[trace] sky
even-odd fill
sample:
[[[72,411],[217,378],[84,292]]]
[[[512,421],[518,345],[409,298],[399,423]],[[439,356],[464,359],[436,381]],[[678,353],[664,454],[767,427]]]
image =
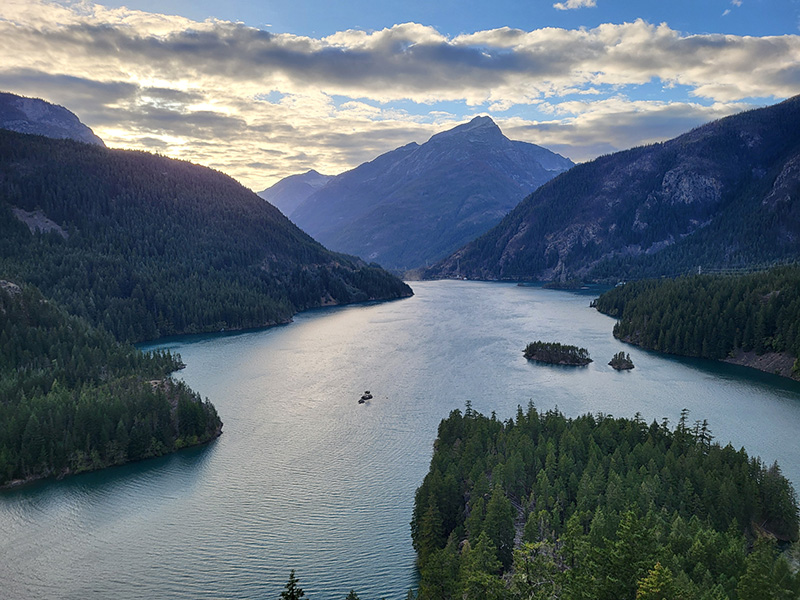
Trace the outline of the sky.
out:
[[[311,169],[334,175],[409,142],[423,143],[432,135],[482,114],[492,117],[508,137],[538,144],[579,162],[622,149],[672,138],[694,127],[746,109],[772,104],[800,93],[800,0],[483,0],[338,0],[214,0],[169,0],[91,1],[3,0],[0,4],[0,90],[43,99],[69,108],[111,147],[145,150],[210,166],[258,192],[284,177]]]

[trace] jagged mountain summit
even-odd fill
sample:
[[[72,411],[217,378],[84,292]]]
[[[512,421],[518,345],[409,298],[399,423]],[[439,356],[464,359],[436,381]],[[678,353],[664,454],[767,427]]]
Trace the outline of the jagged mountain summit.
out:
[[[323,175],[312,169],[304,173],[290,176],[283,179],[272,186],[258,193],[259,196],[279,209],[285,215],[290,218],[295,209],[312,194],[320,189],[333,178],[333,176]]]
[[[425,272],[424,277],[465,277],[481,279],[564,280],[575,277],[602,280],[651,276],[672,276],[699,269],[752,267],[777,261],[800,260],[800,95],[773,106],[737,114],[697,128],[670,141],[611,154],[580,165],[532,193],[494,228]]]
[[[391,269],[402,270],[424,266],[442,258],[499,222],[526,194],[573,166],[572,161],[534,144],[509,140],[489,117],[476,117],[470,122],[433,136],[425,144],[410,143],[331,179],[326,185],[309,196],[291,212],[291,219],[304,230],[329,248],[357,256]]]
[[[0,128],[23,133],[41,135],[52,138],[67,139],[104,146],[104,142],[87,126],[81,122],[76,115],[64,107],[50,103],[40,99],[24,97],[0,91]]]

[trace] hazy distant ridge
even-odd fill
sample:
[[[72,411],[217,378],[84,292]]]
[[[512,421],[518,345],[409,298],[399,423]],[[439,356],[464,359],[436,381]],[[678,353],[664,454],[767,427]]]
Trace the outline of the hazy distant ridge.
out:
[[[476,117],[472,121],[436,135],[422,145],[410,143],[333,178],[287,213],[298,226],[328,247],[376,262],[387,268],[402,269],[423,266],[441,258],[493,226],[528,193],[574,164],[570,160],[533,144],[509,140],[489,117]]]

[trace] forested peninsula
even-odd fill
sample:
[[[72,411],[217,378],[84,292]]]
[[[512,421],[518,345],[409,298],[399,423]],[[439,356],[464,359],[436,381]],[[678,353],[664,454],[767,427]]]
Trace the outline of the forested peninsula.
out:
[[[468,405],[464,413],[455,409],[439,426],[430,469],[416,495],[411,532],[421,574],[419,600],[579,598],[603,600],[647,600],[674,598],[685,600],[760,600],[766,598],[798,598],[800,579],[777,549],[776,542],[798,540],[798,508],[794,491],[776,464],[768,467],[742,450],[716,444],[706,422],[690,424],[685,410],[676,427],[634,419],[587,415],[570,420],[556,411],[538,412],[532,404],[507,421],[478,414]]]
[[[227,176],[212,169],[143,152],[112,150],[96,145],[0,130],[0,277],[3,281],[0,314],[0,484],[79,472],[159,455],[215,438],[222,429],[215,407],[169,375],[181,366],[179,358],[166,353],[143,353],[128,344],[172,335],[267,326],[290,321],[294,313],[312,307],[406,297],[413,293],[406,284],[373,264],[327,250],[287,220],[278,210]]]
[[[222,423],[213,405],[170,377],[170,373],[182,367],[180,358],[167,352],[144,353],[130,345],[117,342],[110,334],[66,312],[47,299],[33,286],[0,280],[0,486],[52,476],[62,476],[161,455],[185,447],[206,442],[221,434]]]
[[[600,312],[619,319],[614,328],[614,335],[621,340],[654,350],[678,355],[716,359],[752,367],[780,375],[800,379],[800,280],[800,265],[774,267],[768,271],[738,275],[700,275],[670,279],[636,281],[611,289],[593,303]]]

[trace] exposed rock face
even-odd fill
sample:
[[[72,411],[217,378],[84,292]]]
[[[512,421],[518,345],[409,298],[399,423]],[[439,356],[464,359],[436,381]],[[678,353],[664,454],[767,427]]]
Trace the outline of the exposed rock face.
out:
[[[426,277],[464,276],[481,279],[567,279],[572,277],[617,278],[679,274],[698,267],[736,267],[800,257],[800,113],[800,96],[774,106],[746,112],[702,126],[670,141],[608,155],[578,166],[527,197],[496,227],[427,271]]]
[[[76,115],[65,108],[39,99],[23,97],[9,93],[0,92],[0,128],[24,133],[40,135],[53,138],[68,139],[104,146],[103,141],[93,133],[91,129],[82,123]]]
[[[336,177],[301,203],[289,216],[297,225],[329,248],[355,255],[388,268],[405,269],[423,266],[438,260],[499,222],[525,195],[573,165],[570,160],[533,144],[509,140],[489,117],[477,117],[470,122],[436,135],[422,145],[412,143],[397,149]]]
[[[67,239],[68,233],[60,226],[51,220],[39,209],[30,212],[20,208],[12,207],[11,211],[17,219],[26,224],[32,233],[39,231],[44,233],[51,232],[56,232],[63,238]]]
[[[277,207],[283,214],[291,219],[293,213],[297,207],[311,195],[320,189],[333,178],[333,176],[323,175],[312,169],[305,173],[290,176],[283,179],[272,186],[258,193],[260,197]]]

